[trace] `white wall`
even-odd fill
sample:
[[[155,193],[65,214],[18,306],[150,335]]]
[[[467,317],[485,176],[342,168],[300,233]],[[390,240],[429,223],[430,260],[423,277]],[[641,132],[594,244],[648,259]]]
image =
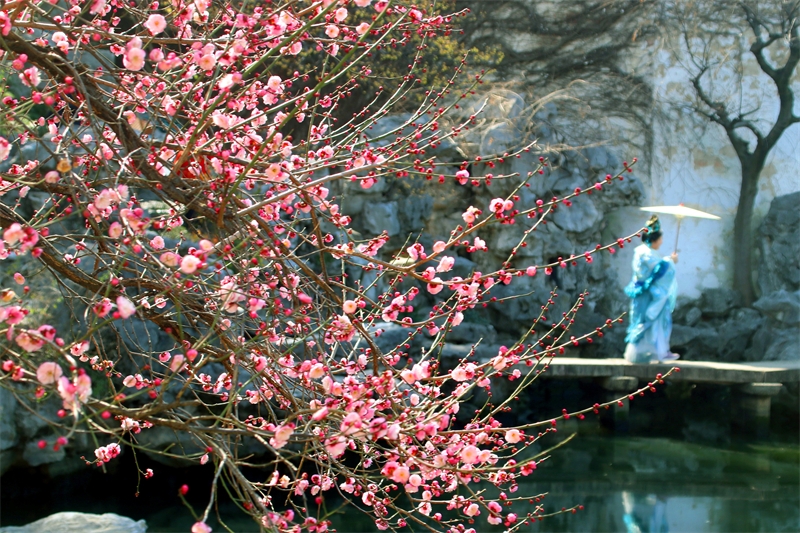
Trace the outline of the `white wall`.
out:
[[[720,216],[723,220],[683,219],[680,232],[678,275],[680,295],[696,298],[704,288],[731,287],[732,271],[733,223],[737,206],[741,176],[739,162],[722,128],[714,124],[700,125],[695,116],[673,112],[673,119],[656,123],[652,163],[648,172],[637,172],[646,189],[645,205],[671,205],[681,203]],[[772,198],[800,190],[800,124],[796,124],[785,132],[770,154],[760,179],[754,217],[755,229],[767,212]],[[754,115],[768,127],[777,114],[777,96],[772,83],[746,55],[743,80],[740,86],[734,76],[725,77],[725,72],[720,73],[723,85],[719,90],[729,89],[732,98],[740,98],[744,109],[759,109]],[[652,55],[650,76],[654,84],[661,112],[673,111],[675,103],[692,101],[691,87],[686,70],[670,53],[663,51]],[[642,226],[649,215],[634,208],[620,210],[609,219],[609,231],[627,235]],[[628,283],[631,273],[630,264],[633,247],[627,247],[616,255],[621,283]],[[674,245],[676,219],[664,214],[661,218],[665,238],[664,253],[669,255]],[[800,114],[800,74],[794,80],[796,114]]]

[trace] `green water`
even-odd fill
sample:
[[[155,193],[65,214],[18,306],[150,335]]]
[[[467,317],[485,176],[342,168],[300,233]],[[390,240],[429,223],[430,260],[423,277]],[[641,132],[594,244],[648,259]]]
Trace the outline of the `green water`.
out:
[[[555,532],[680,532],[693,533],[716,532],[800,532],[800,453],[796,445],[742,444],[720,447],[693,444],[670,439],[634,437],[580,436],[554,452],[549,460],[521,483],[517,495],[550,492],[544,502],[546,513],[582,503],[584,510],[574,514],[559,515],[524,527],[520,531]],[[122,469],[111,478],[93,472],[85,477],[57,478],[40,487],[31,477],[21,477],[19,472],[6,474],[2,479],[0,522],[4,525],[20,525],[59,511],[112,512],[147,521],[151,533],[179,531],[188,532],[193,520],[190,514],[177,500],[175,492],[188,475],[180,471],[164,472],[159,484],[143,484],[139,498],[130,497],[136,481]],[[339,532],[351,533],[376,531],[372,521],[354,510],[334,516],[334,526]],[[256,531],[252,522],[239,516],[232,505],[221,504],[220,514],[231,529],[238,533]],[[479,516],[474,526],[478,532],[502,532],[503,526],[491,526]],[[199,508],[207,491],[197,480],[191,487]],[[522,516],[533,508],[520,506],[513,509]],[[225,530],[211,520],[215,533]],[[341,503],[328,499],[329,510]]]
[[[544,500],[545,512],[552,512],[582,504],[584,509],[575,514],[561,514],[524,527],[520,531],[557,532],[674,532],[696,533],[715,532],[800,532],[800,451],[795,447],[743,445],[725,449],[665,439],[636,438],[580,437],[558,450],[531,476],[521,483],[517,494],[550,493]],[[342,532],[375,531],[371,523],[350,513],[334,523]],[[478,532],[502,532],[503,526],[492,526],[478,518],[474,526]],[[515,508],[519,515],[534,510],[532,506]]]

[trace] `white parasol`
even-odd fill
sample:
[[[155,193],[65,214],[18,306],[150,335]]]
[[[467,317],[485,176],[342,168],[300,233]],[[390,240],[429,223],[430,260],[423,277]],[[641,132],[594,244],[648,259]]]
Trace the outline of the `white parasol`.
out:
[[[683,218],[687,217],[720,220],[720,217],[715,215],[684,206],[682,203],[675,206],[657,206],[641,207],[641,211],[647,211],[652,213],[669,214],[676,216],[678,223],[676,234],[675,248],[675,252],[677,252],[677,248],[681,222]]]

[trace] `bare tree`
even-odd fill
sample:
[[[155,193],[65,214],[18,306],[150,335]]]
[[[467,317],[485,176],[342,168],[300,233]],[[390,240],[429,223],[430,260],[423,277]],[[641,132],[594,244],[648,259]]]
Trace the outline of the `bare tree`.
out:
[[[574,144],[607,141],[629,147],[648,163],[652,142],[653,91],[639,60],[640,54],[630,52],[658,34],[653,16],[659,3],[652,0],[576,0],[569,2],[539,2],[531,0],[457,0],[457,7],[471,9],[473,16],[465,18],[463,38],[471,45],[480,49],[497,48],[503,59],[493,65],[498,79],[513,84],[539,97],[561,91],[567,97],[558,102],[559,130]],[[599,129],[600,122],[613,127]]]
[[[631,148],[650,166],[655,121],[664,119],[650,77],[655,42],[672,43],[674,53],[688,70],[690,102],[680,104],[704,122],[722,127],[741,164],[741,185],[734,227],[734,286],[740,290],[747,305],[754,300],[752,219],[759,180],[769,154],[787,129],[800,120],[795,107],[800,49],[797,24],[800,0],[737,0],[678,2],[656,2],[648,0],[577,0],[573,2],[535,2],[531,0],[458,0],[457,5],[474,11],[464,27],[464,39],[476,47],[496,46],[502,53],[502,60],[494,65],[497,79],[530,87],[530,91],[546,94],[565,89],[572,99],[559,101],[560,129],[576,143],[607,141]],[[759,85],[760,99],[748,94],[754,71],[764,74],[772,83]],[[614,128],[597,128],[597,117],[604,117]],[[600,130],[606,138],[597,138]]]
[[[741,293],[746,304],[751,304],[755,298],[753,279],[753,241],[752,220],[759,180],[769,154],[786,131],[800,120],[795,107],[795,92],[798,88],[797,66],[800,61],[800,34],[797,27],[800,4],[799,0],[729,1],[700,2],[672,5],[665,13],[666,31],[680,34],[680,43],[675,52],[689,59],[686,63],[694,100],[688,107],[704,120],[722,127],[741,164],[741,184],[734,226],[734,285]],[[747,63],[752,61],[771,82],[771,87],[760,86],[759,98],[751,98],[745,85]]]

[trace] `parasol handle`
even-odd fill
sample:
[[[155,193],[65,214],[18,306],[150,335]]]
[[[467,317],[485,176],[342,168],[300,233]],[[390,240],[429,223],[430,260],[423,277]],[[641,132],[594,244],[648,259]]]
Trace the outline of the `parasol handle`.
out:
[[[678,251],[678,241],[680,232],[681,222],[683,217],[678,216],[677,219],[677,224],[676,237],[674,251],[676,254]]]

